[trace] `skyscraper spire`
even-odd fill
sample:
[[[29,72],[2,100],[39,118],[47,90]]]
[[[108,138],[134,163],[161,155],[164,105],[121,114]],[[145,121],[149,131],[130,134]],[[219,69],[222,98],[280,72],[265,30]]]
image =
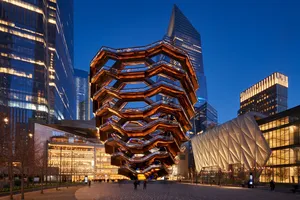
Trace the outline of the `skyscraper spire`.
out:
[[[167,35],[170,37],[172,37],[175,32],[181,32],[182,34],[189,35],[189,36],[194,38],[201,42],[200,35],[199,33],[194,27],[188,19],[177,6],[175,3],[172,10],[172,13],[168,29],[168,31]],[[187,30],[189,31],[186,31]]]
[[[199,33],[194,27],[184,14],[182,13],[178,7],[174,4],[170,21],[167,33],[174,45],[186,51],[189,56],[197,75],[198,80],[200,87],[197,91],[197,95],[198,101],[195,106],[196,107],[200,106],[207,101],[207,97],[206,78],[204,74],[203,61],[201,43],[201,38]]]

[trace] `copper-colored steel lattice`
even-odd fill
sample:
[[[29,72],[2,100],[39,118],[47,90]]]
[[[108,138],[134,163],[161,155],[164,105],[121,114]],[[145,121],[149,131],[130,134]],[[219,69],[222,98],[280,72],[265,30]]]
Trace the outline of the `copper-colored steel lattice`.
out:
[[[197,100],[195,92],[198,88],[197,77],[186,53],[165,41],[160,41],[144,47],[121,49],[115,49],[102,47],[91,63],[91,96],[93,100],[93,107],[96,119],[96,124],[100,134],[100,139],[105,142],[106,153],[112,154],[111,164],[120,166],[119,173],[134,179],[140,174],[156,177],[166,175],[168,167],[174,164],[175,157],[180,150],[180,146],[183,142],[187,141],[186,132],[191,129],[190,119],[194,116],[194,110],[193,106]],[[129,103],[143,101],[147,106],[136,108],[129,107]],[[138,82],[142,82],[148,86],[141,86],[141,84],[137,84],[137,88],[126,88],[126,86]],[[113,61],[112,66],[107,66],[108,61]]]

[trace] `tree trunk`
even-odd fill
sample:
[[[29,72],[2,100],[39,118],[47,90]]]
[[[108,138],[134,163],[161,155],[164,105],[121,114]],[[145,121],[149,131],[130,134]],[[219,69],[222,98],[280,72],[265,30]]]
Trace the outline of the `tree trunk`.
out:
[[[13,174],[13,160],[12,156],[13,158],[12,142],[13,140],[11,136],[10,137],[11,141],[9,143],[9,153],[8,166],[9,170],[8,168],[10,183],[10,200],[13,200],[13,177],[14,179]]]
[[[21,200],[24,200],[24,163],[21,163]]]
[[[10,200],[13,200],[13,176],[12,163],[11,159],[12,159],[10,155],[8,167],[9,168],[8,170],[9,174],[10,186]]]
[[[29,188],[29,178],[31,173],[30,172],[29,168],[27,168],[27,178],[26,187]]]
[[[44,191],[44,185],[43,187],[44,181],[44,175],[45,161],[45,153],[44,153],[42,158],[42,162],[41,177],[41,194],[45,193],[44,192],[43,189]]]
[[[43,170],[44,171],[42,168],[41,179],[41,194],[45,193],[43,192],[44,188],[43,189],[44,180],[43,182],[44,176]]]

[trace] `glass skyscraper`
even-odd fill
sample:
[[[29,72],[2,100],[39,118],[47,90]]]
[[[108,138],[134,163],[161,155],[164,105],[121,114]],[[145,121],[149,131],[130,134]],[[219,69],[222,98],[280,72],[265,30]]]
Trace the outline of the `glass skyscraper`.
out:
[[[9,117],[9,124],[10,130],[14,135],[30,132],[30,120],[54,121],[58,119],[75,119],[75,88],[73,82],[73,0],[0,0],[0,108],[1,116]]]
[[[167,33],[164,39],[168,41],[185,51],[189,56],[189,58],[196,72],[197,77],[199,85],[199,88],[196,92],[197,98],[197,102],[194,106],[196,112],[195,117],[191,120],[193,127],[188,133],[191,137],[204,131],[208,128],[213,124],[217,124],[218,122],[217,112],[211,105],[207,103],[207,90],[206,77],[204,73],[203,60],[202,50],[201,45],[201,37],[199,33],[187,18],[180,10],[175,4],[172,11],[170,22]],[[178,173],[188,178],[192,179],[195,173],[195,165],[194,163],[192,147],[190,142],[188,142],[184,145],[185,147],[185,152],[179,155],[180,161],[178,167]]]
[[[48,7],[47,11],[48,17],[47,29],[48,45],[49,73],[49,104],[50,120],[75,119],[75,111],[76,107],[74,98],[75,94],[74,80],[73,59],[74,44],[73,39],[73,0],[48,0]]]
[[[269,116],[283,111],[287,109],[288,105],[287,106],[288,98],[288,77],[282,73],[276,72],[271,74],[271,75],[260,81],[254,85],[240,93],[240,108],[237,114],[241,115],[252,111],[259,112],[265,115]]]
[[[204,73],[203,62],[202,50],[201,45],[201,38],[199,33],[193,26],[190,22],[179,9],[176,5],[174,5],[168,29],[167,35],[175,46],[179,47],[185,51],[189,56],[197,75],[198,80],[200,87],[196,92],[198,101],[194,107],[199,107],[207,100],[207,96],[206,77]]]
[[[74,71],[75,80],[76,98],[76,119],[79,120],[89,120],[90,118],[90,108],[89,89],[89,76],[87,71],[76,69]]]
[[[197,132],[194,134],[200,134],[208,129],[209,129],[218,125],[218,116],[217,112],[210,104],[206,102],[195,110],[196,114],[195,119],[195,126],[197,131],[201,130],[199,131],[201,132]]]

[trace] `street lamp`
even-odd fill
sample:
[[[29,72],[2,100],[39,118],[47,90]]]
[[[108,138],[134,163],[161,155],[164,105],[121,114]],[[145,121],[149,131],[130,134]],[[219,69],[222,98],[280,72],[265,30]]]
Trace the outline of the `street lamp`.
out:
[[[8,166],[8,170],[10,190],[10,200],[13,200],[13,162],[12,158],[13,154],[12,149],[12,136],[13,135],[9,134],[10,138],[9,149],[9,153]],[[9,120],[8,116],[7,118],[6,116],[3,120],[6,126],[7,124],[8,126]]]
[[[4,123],[7,124],[8,124],[9,120],[8,117],[5,117],[4,119]]]
[[[33,135],[34,134],[30,133],[28,135],[31,140],[33,136]]]

